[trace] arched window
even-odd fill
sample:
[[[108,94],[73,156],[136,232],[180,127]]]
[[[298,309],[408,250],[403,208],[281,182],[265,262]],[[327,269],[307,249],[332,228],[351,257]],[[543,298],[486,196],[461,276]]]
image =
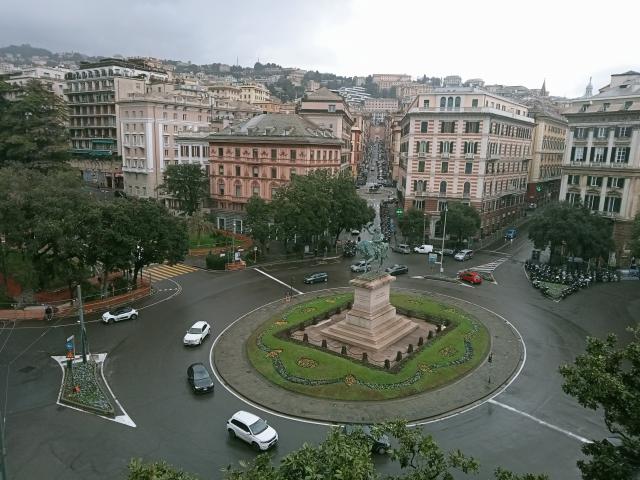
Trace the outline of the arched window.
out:
[[[447,182],[445,181],[441,181],[440,184],[439,190],[440,194],[446,194],[447,188]]]
[[[440,107],[443,108],[447,107],[446,106],[446,97],[441,97],[440,103]]]
[[[453,97],[448,97],[447,102],[447,108],[453,108],[454,102],[454,101]]]
[[[461,105],[461,97],[457,96],[459,97],[455,97],[455,108],[459,108]]]
[[[463,188],[463,196],[468,197],[470,194],[470,186],[471,188],[470,182],[465,182]]]

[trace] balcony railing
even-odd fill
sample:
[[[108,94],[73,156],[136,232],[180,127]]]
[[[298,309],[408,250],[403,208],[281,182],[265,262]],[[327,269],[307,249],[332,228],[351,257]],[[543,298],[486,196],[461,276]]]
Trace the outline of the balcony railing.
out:
[[[474,153],[465,153],[465,159],[469,159],[470,160],[474,159]]]
[[[448,152],[443,152],[442,151],[441,156],[443,159],[447,159],[450,158],[450,153]]]
[[[421,158],[425,158],[426,156],[426,152],[418,152],[418,157]]]

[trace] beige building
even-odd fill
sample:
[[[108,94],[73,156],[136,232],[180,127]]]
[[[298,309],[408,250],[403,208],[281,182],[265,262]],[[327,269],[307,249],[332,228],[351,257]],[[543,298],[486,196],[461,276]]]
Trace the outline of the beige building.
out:
[[[356,171],[355,158],[353,154],[352,135],[352,128],[354,124],[354,119],[343,97],[332,92],[324,86],[316,91],[305,95],[300,104],[298,111],[300,115],[306,118],[321,128],[330,130],[333,134],[343,142],[341,150],[340,161],[341,169],[345,170],[349,169],[354,175]]]
[[[563,163],[560,198],[571,203],[581,203],[595,213],[611,218],[614,230],[615,254],[609,259],[612,263],[627,264],[630,257],[631,228],[633,219],[640,211],[640,72],[629,71],[624,73],[611,75],[611,82],[600,89],[598,94],[590,97],[573,100],[563,114],[569,121],[569,131]]]
[[[411,76],[404,74],[372,74],[372,82],[377,85],[381,89],[388,89],[399,84],[399,82],[411,82]]]
[[[397,111],[399,108],[399,102],[397,98],[368,98],[364,100],[364,104],[363,111],[368,112],[382,112],[389,113]]]
[[[227,127],[239,124],[263,112],[259,106],[250,104],[244,101],[240,101],[217,99],[213,106],[212,120],[215,126],[218,130],[222,130]]]
[[[336,174],[341,166],[341,141],[329,129],[320,127],[302,116],[294,114],[261,114],[237,126],[231,127],[218,134],[209,135],[210,157],[210,180],[213,209],[217,227],[242,232],[245,206],[250,197],[258,196],[268,201],[272,200],[278,188],[286,184],[296,175],[305,175],[311,171],[325,168]]]
[[[241,98],[242,91],[240,87],[228,84],[215,84],[208,87],[209,90],[212,96],[216,99],[222,100],[239,101]]]
[[[253,104],[266,102],[270,100],[270,93],[268,89],[262,84],[256,83],[241,84],[240,87],[241,91],[240,96],[240,100],[247,103]]]
[[[124,176],[124,190],[130,196],[159,198],[158,186],[163,182],[164,171],[167,165],[182,163],[200,163],[203,168],[208,168],[208,145],[204,148],[197,147],[181,148],[176,141],[178,136],[187,132],[195,132],[208,127],[211,116],[211,98],[206,94],[200,94],[188,91],[175,90],[166,93],[152,92],[141,94],[133,94],[118,102],[120,113],[119,124],[120,140],[122,147],[122,169]]]
[[[71,141],[72,165],[80,170],[85,181],[102,187],[120,189],[124,188],[121,156],[122,152],[120,125],[120,108],[117,103],[133,94],[144,94],[149,80],[166,81],[167,73],[148,68],[143,64],[115,59],[105,59],[94,63],[81,63],[80,68],[66,75],[67,86],[65,90],[69,111],[69,126]]]
[[[535,120],[534,132],[532,145],[533,149],[532,161],[529,170],[526,201],[530,207],[539,207],[551,201],[559,200],[560,190],[562,161],[564,156],[566,144],[566,137],[568,129],[566,119],[556,111],[552,105],[539,103],[533,106],[529,106],[529,116]]]
[[[429,236],[441,235],[440,212],[451,202],[462,202],[474,206],[481,215],[481,235],[487,235],[509,225],[523,213],[528,170],[531,159],[534,120],[528,117],[526,107],[484,91],[465,87],[435,89],[434,93],[418,95],[399,125],[400,129],[398,177],[397,189],[405,209],[416,208],[429,215]]]
[[[48,90],[57,95],[64,98],[64,89],[66,85],[65,76],[72,70],[58,67],[53,68],[47,67],[32,67],[9,73],[2,79],[6,82],[11,85],[25,86],[29,81],[36,80],[45,86]]]

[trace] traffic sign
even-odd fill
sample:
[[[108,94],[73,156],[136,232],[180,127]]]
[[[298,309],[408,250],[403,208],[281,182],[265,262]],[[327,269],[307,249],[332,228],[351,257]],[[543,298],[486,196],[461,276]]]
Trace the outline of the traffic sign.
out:
[[[429,253],[428,256],[428,262],[429,264],[433,264],[437,263],[437,254],[433,253]]]

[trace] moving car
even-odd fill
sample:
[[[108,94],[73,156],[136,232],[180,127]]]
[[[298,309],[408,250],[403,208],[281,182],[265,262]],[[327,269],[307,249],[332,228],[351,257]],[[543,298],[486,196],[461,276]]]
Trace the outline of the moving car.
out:
[[[355,236],[360,235],[360,230],[356,229],[352,229],[351,231],[351,235]]]
[[[399,244],[398,245],[392,246],[392,251],[399,253],[406,254],[410,254],[411,250],[408,244]]]
[[[328,280],[328,274],[325,272],[314,272],[316,273],[311,273],[305,276],[303,280],[304,284],[311,284],[323,282],[327,282]]]
[[[433,245],[430,245],[424,244],[414,248],[414,252],[422,254],[425,254],[432,253],[434,249]]]
[[[350,271],[358,273],[367,272],[371,270],[371,266],[370,263],[364,260],[355,263],[350,266]]]
[[[138,316],[138,311],[132,307],[126,306],[124,307],[120,307],[113,310],[107,312],[102,315],[102,321],[106,324],[117,322],[130,319],[135,320]]]
[[[201,363],[194,363],[189,366],[187,370],[187,379],[192,388],[195,393],[202,393],[213,392],[214,388],[213,382],[206,367]]]
[[[506,230],[504,238],[507,240],[512,240],[516,238],[518,233],[518,230],[515,228],[510,228]]]
[[[266,421],[251,413],[244,411],[237,411],[227,422],[227,430],[231,438],[237,437],[259,450],[267,450],[276,444],[278,440],[278,435],[275,429],[269,426]]]
[[[186,333],[183,339],[184,346],[193,345],[200,345],[210,333],[210,326],[207,322],[203,321],[198,321],[192,325]]]
[[[408,273],[408,268],[406,265],[394,264],[395,265],[385,268],[385,272],[393,276],[396,276],[401,274]]]
[[[354,425],[348,424],[343,426],[343,432],[348,435],[361,431],[364,436],[371,444],[371,452],[383,455],[390,449],[391,445],[389,438],[385,433],[375,437],[369,425]]]
[[[459,272],[458,276],[459,280],[468,282],[474,284],[481,284],[482,282],[482,278],[480,274],[478,272],[474,271],[461,271],[463,272]]]
[[[471,249],[465,249],[458,252],[458,253],[454,255],[454,259],[458,261],[463,261],[469,259],[473,257],[474,253]]]
[[[443,255],[447,256],[454,256],[454,255],[456,252],[456,250],[449,248],[445,248],[444,250],[438,249],[433,252],[439,255],[445,254]]]

